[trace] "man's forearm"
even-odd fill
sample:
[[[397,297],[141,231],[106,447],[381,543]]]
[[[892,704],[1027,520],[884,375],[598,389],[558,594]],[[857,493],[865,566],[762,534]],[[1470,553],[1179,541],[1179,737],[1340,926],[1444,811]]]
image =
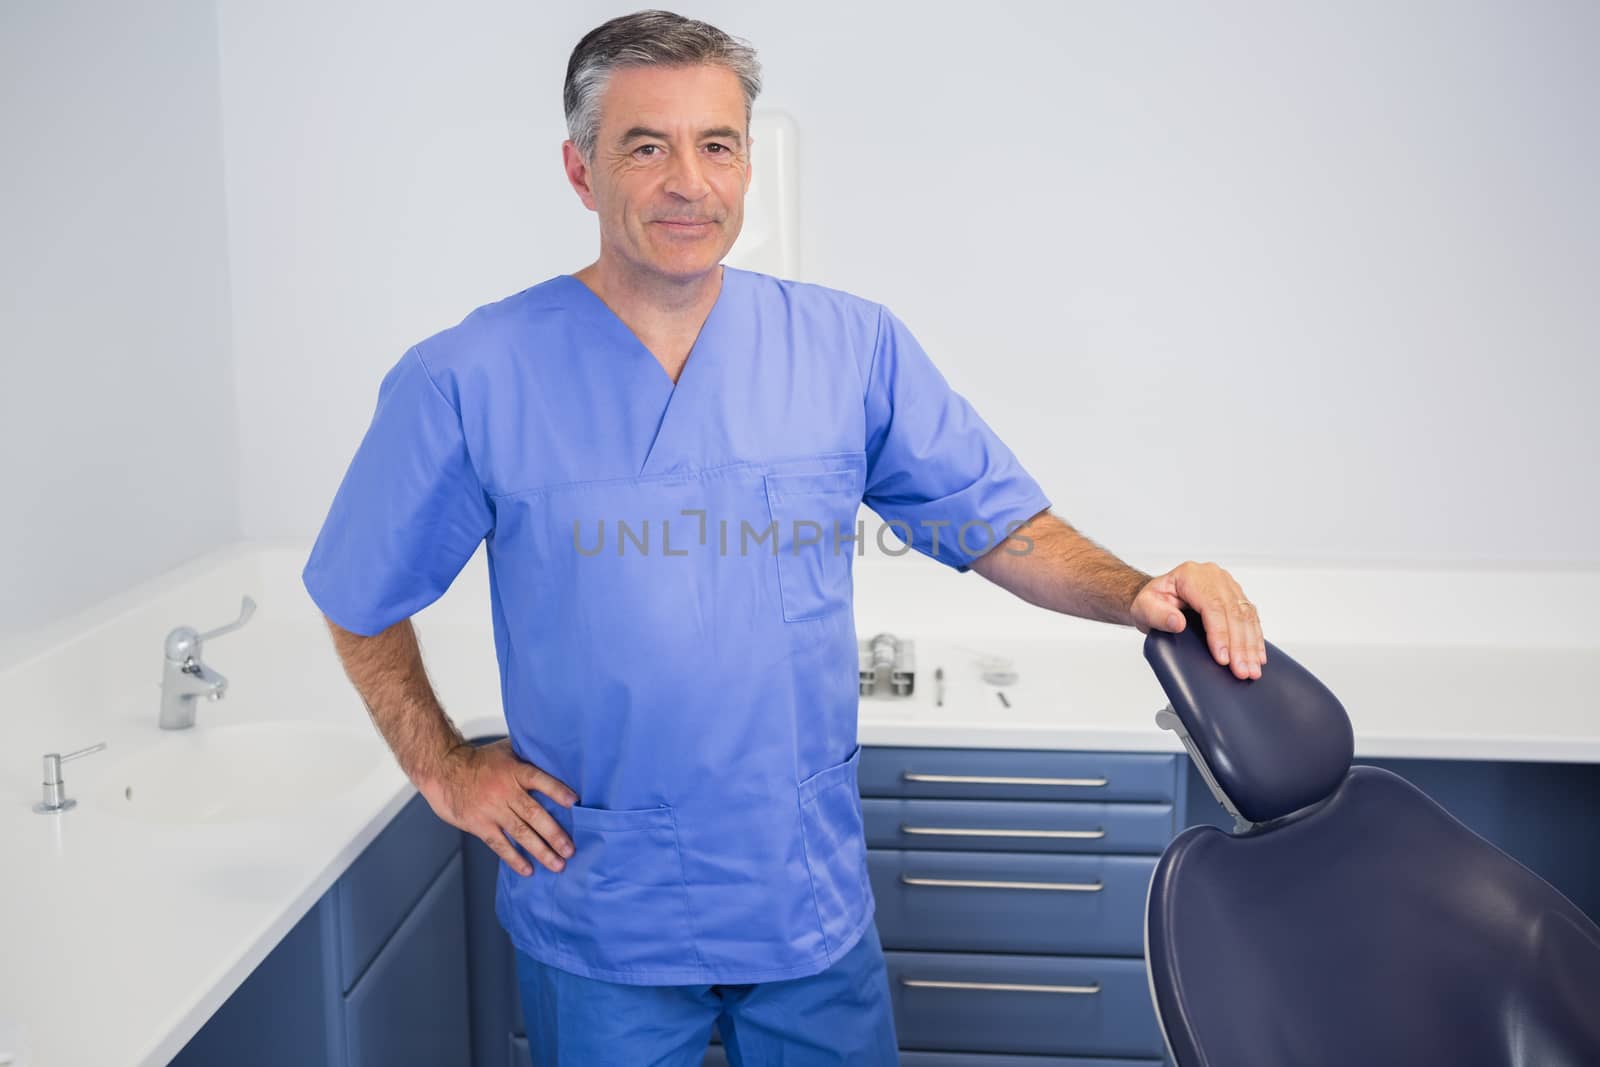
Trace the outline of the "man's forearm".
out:
[[[1047,511],[1035,517],[1011,539],[1002,542],[972,564],[972,569],[1028,602],[1048,609],[1088,619],[1130,626],[1135,624],[1129,609],[1138,593],[1153,577],[1129,566]],[[1031,550],[1020,552],[1026,546],[1014,538],[1031,538]]]
[[[358,691],[370,715],[406,775],[426,795],[440,776],[447,752],[466,741],[445,714],[427,678],[413,625],[408,618],[371,637],[348,632],[328,619],[328,625],[347,675]]]

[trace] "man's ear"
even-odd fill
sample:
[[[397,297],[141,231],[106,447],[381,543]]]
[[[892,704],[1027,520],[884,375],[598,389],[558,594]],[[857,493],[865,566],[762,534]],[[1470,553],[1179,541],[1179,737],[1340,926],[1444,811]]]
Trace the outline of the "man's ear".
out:
[[[592,211],[597,211],[597,205],[589,179],[590,170],[574,143],[569,139],[562,143],[563,168],[569,182],[577,193],[585,206]]]

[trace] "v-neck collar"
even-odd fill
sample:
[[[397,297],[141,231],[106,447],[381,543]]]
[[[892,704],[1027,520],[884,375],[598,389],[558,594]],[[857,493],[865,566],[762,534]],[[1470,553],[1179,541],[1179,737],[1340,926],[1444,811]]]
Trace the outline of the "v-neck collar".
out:
[[[581,297],[599,317],[608,322],[619,332],[630,340],[636,353],[643,356],[655,370],[662,384],[675,392],[682,385],[692,366],[706,361],[703,356],[717,352],[716,344],[704,344],[721,318],[719,311],[725,303],[729,286],[737,272],[725,265],[719,265],[722,272],[719,291],[679,371],[678,379],[674,381],[656,356],[626,322],[587,284],[571,273],[560,275],[571,287],[581,291]]]
[[[704,403],[703,397],[716,394],[715,366],[728,346],[723,337],[736,297],[728,295],[731,286],[738,284],[739,272],[723,264],[720,291],[698,333],[676,383],[646,345],[594,290],[570,273],[561,276],[569,287],[582,291],[568,307],[586,308],[589,318],[613,335],[618,345],[632,353],[632,362],[648,361],[635,372],[622,365],[616,369],[625,387],[649,390],[642,395],[660,399],[658,410],[650,400],[643,400],[644,410],[655,410],[656,425],[647,431],[649,443],[637,469],[639,477],[678,470],[696,454],[691,435],[702,434],[704,428],[695,422],[694,411]]]

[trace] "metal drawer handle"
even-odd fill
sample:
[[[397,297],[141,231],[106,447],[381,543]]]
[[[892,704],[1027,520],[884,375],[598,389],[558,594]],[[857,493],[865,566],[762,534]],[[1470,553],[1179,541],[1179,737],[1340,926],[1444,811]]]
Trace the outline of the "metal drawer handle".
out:
[[[1091,830],[1047,830],[923,827],[913,826],[902,823],[899,830],[906,834],[926,834],[983,837],[1016,837],[1096,840],[1106,837],[1106,831],[1102,828]]]
[[[1056,985],[946,981],[909,979],[903,977],[899,980],[904,986],[917,987],[1010,992],[1040,992],[1082,995],[1098,994],[1101,990],[1099,983],[1088,985]]]
[[[1109,779],[1104,777],[1086,778],[1015,777],[946,775],[907,772],[902,772],[902,781],[914,782],[1007,785],[1025,785],[1091,787],[1103,787],[1109,784]]]
[[[903,884],[923,886],[972,888],[991,888],[1033,890],[1048,890],[1082,892],[1098,892],[1104,888],[1103,883],[1037,882],[945,879],[924,878],[908,876],[902,873],[900,879]]]

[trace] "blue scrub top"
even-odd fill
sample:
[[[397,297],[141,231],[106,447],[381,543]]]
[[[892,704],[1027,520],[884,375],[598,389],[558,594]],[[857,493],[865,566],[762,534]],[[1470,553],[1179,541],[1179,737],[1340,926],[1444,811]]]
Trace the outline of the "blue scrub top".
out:
[[[863,501],[916,550],[958,570],[1051,503],[1009,450],[946,381],[902,322],[882,305],[836,290],[724,266],[720,292],[676,384],[622,320],[578,278],[563,274],[480,309],[408,350],[383,378],[373,419],[340,485],[301,577],[315,604],[342,628],[372,636],[439,598],[484,540],[504,712],[514,753],[572,786],[580,801],[570,809],[530,791],[574,839],[575,853],[560,873],[536,864],[528,877],[500,863],[495,912],[516,946],[537,959],[586,977],[632,984],[754,983],[821,972],[855,944],[874,916],[857,782],[858,651],[852,607],[852,554],[877,541],[877,523],[856,524]]]

